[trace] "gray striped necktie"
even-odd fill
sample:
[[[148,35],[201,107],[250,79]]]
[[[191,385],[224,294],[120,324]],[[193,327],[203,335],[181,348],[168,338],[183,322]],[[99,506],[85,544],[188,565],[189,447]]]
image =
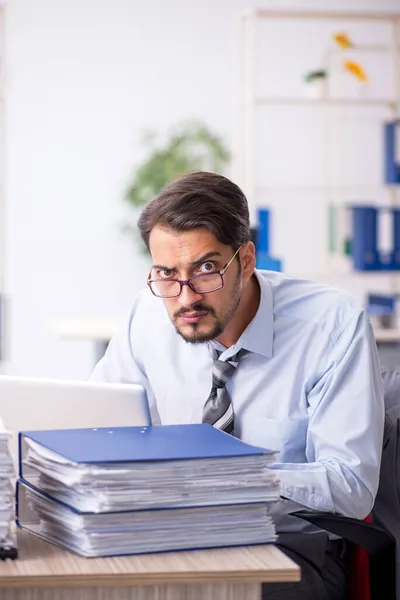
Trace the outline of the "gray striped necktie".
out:
[[[226,384],[229,378],[237,366],[240,358],[247,352],[243,349],[226,361],[219,360],[221,352],[213,348],[212,351],[213,360],[212,387],[210,394],[204,406],[202,423],[208,423],[219,429],[233,435],[234,427],[234,413],[233,406],[226,388]]]

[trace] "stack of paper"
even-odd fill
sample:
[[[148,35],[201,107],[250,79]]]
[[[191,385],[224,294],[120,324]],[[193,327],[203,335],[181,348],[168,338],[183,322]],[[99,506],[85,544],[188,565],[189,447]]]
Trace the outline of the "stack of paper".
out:
[[[17,554],[15,537],[10,527],[14,521],[14,490],[12,480],[14,474],[14,470],[12,461],[8,446],[10,434],[6,429],[0,419],[0,558],[16,558]]]
[[[17,523],[34,533],[85,556],[98,556],[208,547],[254,544],[275,541],[275,529],[268,512],[269,504],[279,499],[279,482],[275,472],[267,467],[276,459],[273,452],[250,446],[208,425],[169,426],[24,432],[20,434],[20,479],[18,487]]]

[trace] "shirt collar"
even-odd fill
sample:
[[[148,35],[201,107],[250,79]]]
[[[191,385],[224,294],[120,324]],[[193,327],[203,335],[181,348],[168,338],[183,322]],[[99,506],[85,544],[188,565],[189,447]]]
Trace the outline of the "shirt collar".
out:
[[[269,358],[273,355],[274,324],[273,311],[273,299],[271,285],[266,277],[262,277],[256,269],[254,273],[260,287],[260,301],[258,309],[253,319],[249,324],[241,336],[238,341],[237,346]]]
[[[273,305],[273,298],[271,286],[267,278],[262,276],[256,269],[254,273],[260,288],[260,301],[258,309],[253,319],[249,324],[240,337],[234,347],[235,352],[242,348],[254,353],[256,353],[268,358],[272,357],[273,353],[274,326]],[[222,350],[227,350],[221,345],[215,341],[210,344]]]

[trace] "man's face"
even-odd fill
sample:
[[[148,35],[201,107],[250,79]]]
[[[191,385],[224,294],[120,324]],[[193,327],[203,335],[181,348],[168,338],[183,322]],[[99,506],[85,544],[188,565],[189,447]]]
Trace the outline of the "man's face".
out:
[[[170,318],[179,334],[189,343],[203,343],[219,337],[232,318],[238,306],[242,289],[239,262],[235,258],[223,276],[224,284],[221,289],[205,294],[195,292],[185,284],[179,297],[163,299]],[[221,271],[232,258],[234,251],[231,247],[220,243],[213,234],[204,228],[179,233],[156,226],[150,234],[150,250],[153,260],[152,279],[178,279],[184,281],[195,275]]]

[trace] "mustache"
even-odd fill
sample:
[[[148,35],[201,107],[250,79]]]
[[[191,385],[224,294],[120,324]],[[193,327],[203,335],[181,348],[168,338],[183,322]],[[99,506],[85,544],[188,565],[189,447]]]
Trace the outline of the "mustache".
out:
[[[200,304],[196,304],[189,308],[187,308],[183,307],[174,313],[174,317],[175,319],[187,313],[198,312],[207,312],[213,316],[216,316],[214,309],[212,307]]]

